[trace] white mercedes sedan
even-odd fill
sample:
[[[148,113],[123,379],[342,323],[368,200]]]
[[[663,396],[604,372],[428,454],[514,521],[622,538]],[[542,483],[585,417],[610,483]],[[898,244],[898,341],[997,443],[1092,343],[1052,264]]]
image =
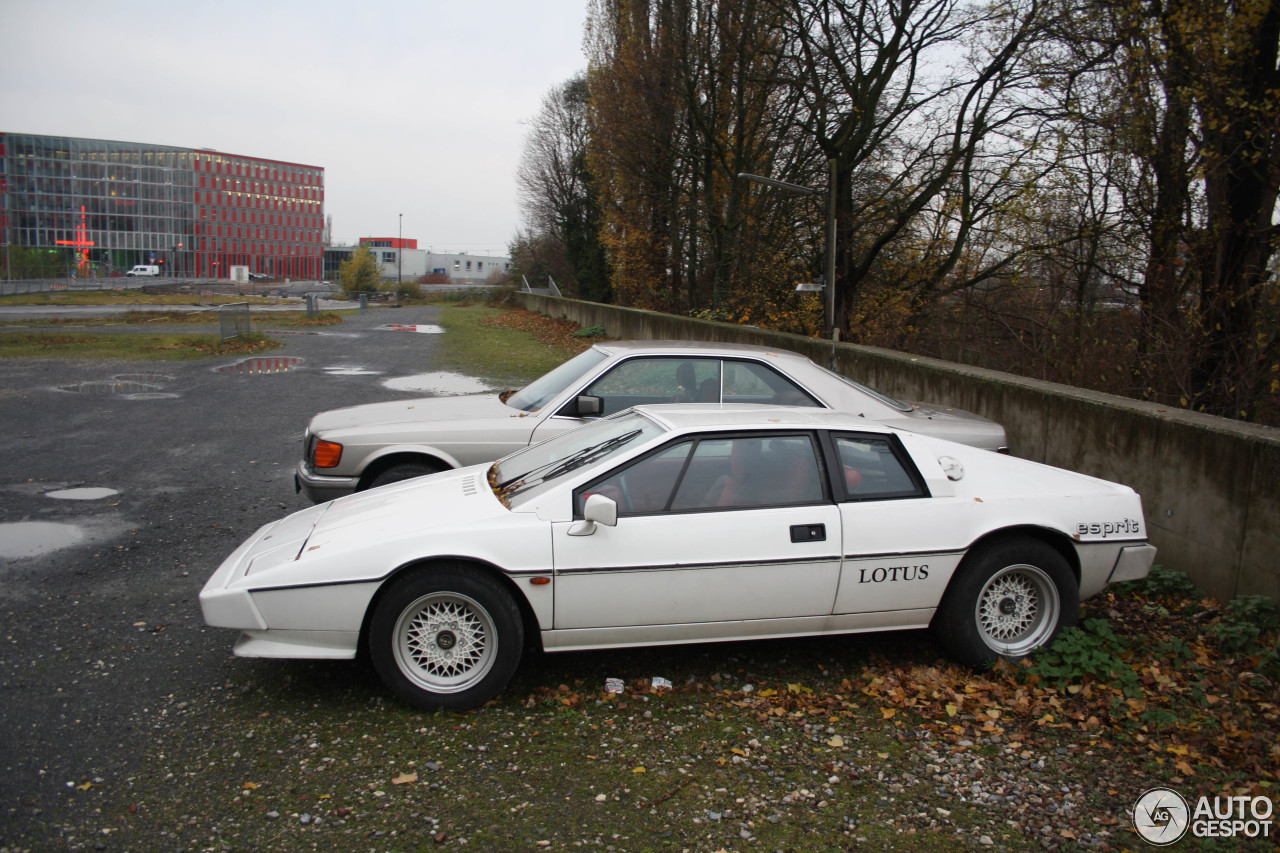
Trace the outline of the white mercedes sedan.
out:
[[[931,627],[954,658],[977,667],[1030,654],[1076,620],[1079,602],[1112,582],[1143,578],[1153,561],[1139,497],[1128,487],[831,412],[783,407],[690,404],[632,408],[490,463],[413,479],[311,507],[259,529],[221,564],[199,596],[207,624],[241,631],[234,652],[248,657],[353,658],[363,645],[385,684],[404,701],[427,710],[475,707],[500,693],[516,669],[527,643],[548,651],[783,637]]]
[[[303,454],[295,473],[296,487],[318,502],[421,475],[493,460],[596,419],[636,405],[697,402],[774,404],[836,410],[910,430],[997,451],[1008,450],[1005,430],[997,423],[967,412],[926,404],[900,402],[824,368],[798,353],[749,345],[672,341],[618,341],[599,343],[517,391],[401,400],[342,408],[316,414],[304,434]]]

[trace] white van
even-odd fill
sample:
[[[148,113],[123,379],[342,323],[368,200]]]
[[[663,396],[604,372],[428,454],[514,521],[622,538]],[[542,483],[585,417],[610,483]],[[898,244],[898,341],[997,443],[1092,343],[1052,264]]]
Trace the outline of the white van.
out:
[[[158,265],[146,265],[140,264],[132,267],[125,275],[128,277],[139,277],[141,276],[150,277],[160,276],[160,269]]]

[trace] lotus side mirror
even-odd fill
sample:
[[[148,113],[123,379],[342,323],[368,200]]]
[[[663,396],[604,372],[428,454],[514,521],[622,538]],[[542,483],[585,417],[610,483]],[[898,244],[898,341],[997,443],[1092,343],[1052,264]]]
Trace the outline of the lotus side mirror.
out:
[[[581,536],[591,535],[595,532],[597,523],[612,527],[617,525],[617,505],[615,501],[599,493],[588,496],[584,505],[583,520],[576,523],[569,529],[568,535]]]

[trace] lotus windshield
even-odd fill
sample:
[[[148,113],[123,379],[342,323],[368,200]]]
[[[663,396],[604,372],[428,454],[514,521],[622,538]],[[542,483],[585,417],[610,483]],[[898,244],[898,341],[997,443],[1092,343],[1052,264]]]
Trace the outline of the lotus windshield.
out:
[[[532,412],[540,409],[552,400],[571,384],[577,381],[608,357],[605,353],[592,348],[565,362],[532,382],[506,399],[505,404],[524,411]]]
[[[651,438],[664,433],[665,429],[644,415],[629,410],[563,434],[520,451],[496,462],[489,470],[488,480],[497,495],[508,507],[517,496],[526,498],[532,493],[583,467],[606,460],[628,448],[647,443]]]

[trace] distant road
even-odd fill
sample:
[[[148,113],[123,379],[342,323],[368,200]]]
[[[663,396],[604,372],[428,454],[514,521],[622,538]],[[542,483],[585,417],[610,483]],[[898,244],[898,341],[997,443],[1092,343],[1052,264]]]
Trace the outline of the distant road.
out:
[[[158,277],[126,277],[119,276],[106,278],[45,279],[0,281],[0,295],[13,295],[33,293],[102,291],[129,289],[138,289],[148,286],[163,286],[167,288],[187,287],[194,291],[207,290],[245,289],[260,294],[274,291],[284,295],[302,295],[309,292],[336,291],[338,287],[330,283],[311,280],[304,280],[289,282],[252,282],[241,285],[226,280],[214,279],[178,279]]]
[[[208,312],[212,314],[211,322],[216,322],[216,314],[219,306],[195,305],[167,305],[133,304],[129,305],[75,306],[0,306],[0,319],[87,318],[122,315],[137,312],[158,312],[181,313]],[[304,304],[298,300],[276,305],[252,304],[250,308],[252,313],[290,311],[296,312],[304,309]],[[359,310],[359,303],[347,300],[331,300],[323,299],[317,304],[320,311]]]

